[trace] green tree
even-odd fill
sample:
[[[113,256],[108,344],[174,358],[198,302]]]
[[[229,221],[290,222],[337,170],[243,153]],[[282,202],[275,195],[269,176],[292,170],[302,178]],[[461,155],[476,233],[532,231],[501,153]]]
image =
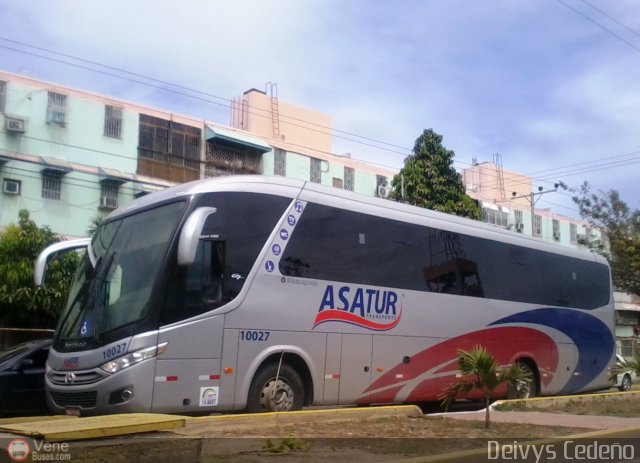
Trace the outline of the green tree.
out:
[[[0,326],[35,328],[54,328],[58,316],[66,301],[70,280],[79,258],[76,253],[69,253],[51,261],[48,267],[46,285],[42,287],[35,287],[33,282],[34,274],[34,263],[39,253],[47,246],[60,240],[48,227],[38,227],[34,221],[30,220],[28,211],[20,210],[18,224],[10,224],[0,235]]]
[[[533,383],[533,376],[528,366],[515,363],[505,368],[501,368],[491,354],[482,346],[476,346],[470,351],[458,350],[458,365],[462,375],[457,381],[449,385],[439,397],[442,401],[442,405],[448,408],[460,394],[465,394],[475,390],[482,391],[485,402],[485,428],[490,428],[490,401],[497,387],[506,383],[515,391],[525,391],[527,396]]]
[[[608,243],[608,247],[596,246],[591,243],[586,243],[608,258],[611,266],[613,283],[620,290],[640,295],[640,211],[631,209],[620,197],[618,191],[612,190],[606,193],[602,192],[595,193],[591,191],[591,187],[586,181],[572,199],[579,207],[581,217],[602,231]]]
[[[413,154],[406,158],[404,166],[391,182],[392,190],[389,197],[414,205],[438,211],[481,220],[481,211],[476,202],[466,194],[461,178],[452,166],[455,153],[445,148],[442,144],[443,137],[429,128],[416,140],[413,150]]]

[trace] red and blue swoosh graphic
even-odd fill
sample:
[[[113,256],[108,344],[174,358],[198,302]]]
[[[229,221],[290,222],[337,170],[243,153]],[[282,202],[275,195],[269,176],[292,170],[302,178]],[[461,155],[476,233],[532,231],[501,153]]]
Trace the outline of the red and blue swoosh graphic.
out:
[[[436,400],[457,369],[457,349],[470,350],[479,345],[484,346],[494,357],[499,364],[509,364],[520,358],[529,358],[536,362],[542,385],[547,387],[557,373],[559,362],[559,353],[557,343],[550,335],[540,330],[541,326],[557,330],[572,340],[580,355],[574,370],[580,374],[571,376],[559,393],[577,392],[585,387],[606,369],[613,354],[615,342],[610,328],[596,317],[577,310],[550,308],[543,308],[511,315],[491,323],[487,328],[443,341],[412,356],[410,363],[400,363],[373,382],[365,391],[358,403],[376,403],[401,401],[414,402]],[[502,326],[513,324],[518,326]]]
[[[615,343],[614,337],[610,327],[595,317],[587,313],[577,310],[558,308],[544,308],[515,314],[496,321],[491,324],[495,326],[514,323],[546,326],[561,332],[571,339],[578,350],[579,357],[575,370],[581,373],[577,376],[573,376],[561,390],[560,393],[571,393],[581,390],[597,377],[607,366],[614,353]]]
[[[396,317],[389,322],[385,323],[376,322],[372,319],[364,318],[354,313],[335,309],[318,312],[318,313],[314,321],[313,329],[321,323],[332,321],[342,322],[362,327],[376,331],[384,331],[389,330],[397,326],[400,321],[402,313],[402,307],[401,307]]]

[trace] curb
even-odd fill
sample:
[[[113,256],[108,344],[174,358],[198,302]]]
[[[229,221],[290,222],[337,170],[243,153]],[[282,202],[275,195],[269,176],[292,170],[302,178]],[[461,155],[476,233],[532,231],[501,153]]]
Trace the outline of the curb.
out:
[[[526,399],[498,400],[489,406],[492,411],[497,405],[503,405],[526,408],[532,407],[545,408],[552,408],[566,403],[577,402],[590,402],[598,400],[610,400],[612,401],[631,398],[635,397],[640,398],[640,391],[635,390],[623,392],[605,392],[564,396],[537,397]]]

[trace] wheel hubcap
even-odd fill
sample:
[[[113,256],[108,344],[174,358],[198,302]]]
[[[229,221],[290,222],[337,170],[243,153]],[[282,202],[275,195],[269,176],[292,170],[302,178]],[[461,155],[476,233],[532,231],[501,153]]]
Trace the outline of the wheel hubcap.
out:
[[[260,405],[263,410],[270,411],[287,411],[292,408],[294,396],[293,391],[290,385],[280,379],[276,380],[274,377],[266,383],[262,391],[261,396]]]

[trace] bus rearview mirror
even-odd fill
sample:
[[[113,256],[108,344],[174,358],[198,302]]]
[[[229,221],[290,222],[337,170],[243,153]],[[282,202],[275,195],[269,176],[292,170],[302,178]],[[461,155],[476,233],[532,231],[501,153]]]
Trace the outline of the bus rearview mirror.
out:
[[[203,227],[206,220],[210,215],[216,212],[216,208],[210,207],[201,207],[194,210],[185,222],[181,231],[178,246],[177,263],[181,266],[188,266],[194,263],[198,244],[200,239]]]

